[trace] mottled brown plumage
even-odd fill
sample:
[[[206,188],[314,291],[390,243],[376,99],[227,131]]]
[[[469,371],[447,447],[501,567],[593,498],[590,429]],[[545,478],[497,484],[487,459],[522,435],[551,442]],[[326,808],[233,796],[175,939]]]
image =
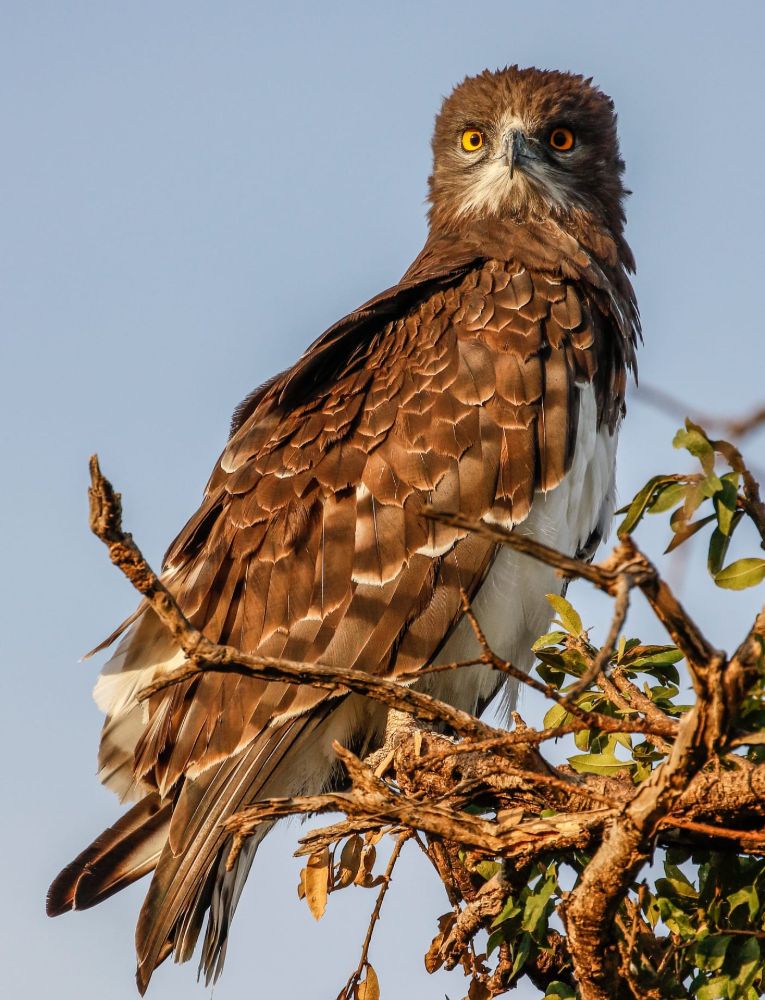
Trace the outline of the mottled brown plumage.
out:
[[[466,80],[445,102],[435,127],[429,238],[402,280],[326,331],[292,368],[249,396],[235,413],[230,439],[208,483],[203,504],[166,553],[165,579],[187,616],[211,638],[254,652],[395,676],[434,661],[460,631],[460,587],[477,596],[499,555],[492,542],[422,519],[425,504],[508,525],[525,525],[534,506],[568,478],[578,440],[612,440],[623,412],[626,371],[633,365],[638,315],[626,272],[634,266],[623,236],[622,175],[612,103],[580,76],[512,68]],[[208,978],[221,968],[229,922],[252,856],[225,879],[222,820],[258,796],[315,791],[332,781],[331,738],[363,750],[380,738],[385,712],[357,697],[215,673],[162,692],[141,708],[134,693],[179,655],[151,612],[144,611],[125,635],[97,694],[107,714],[100,754],[101,780],[138,804],[60,875],[50,890],[49,912],[89,906],[156,866],[138,926],[139,988],[143,991],[155,966],[173,949],[179,961],[191,955],[207,909],[212,908],[201,961]],[[569,485],[571,515],[591,536],[603,527],[610,485]],[[467,693],[446,688],[438,692],[475,711],[497,687],[484,679]],[[577,145],[565,158],[549,148],[548,136],[556,125],[572,129]],[[461,147],[460,136],[468,128],[479,129],[485,144],[476,154]],[[585,412],[579,402],[586,387],[594,389],[595,410]],[[574,549],[590,541],[571,532]]]

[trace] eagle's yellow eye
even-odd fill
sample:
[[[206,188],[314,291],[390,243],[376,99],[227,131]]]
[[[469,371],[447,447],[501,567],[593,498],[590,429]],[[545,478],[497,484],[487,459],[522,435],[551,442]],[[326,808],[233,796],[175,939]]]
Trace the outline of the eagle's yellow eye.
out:
[[[574,133],[570,129],[563,127],[557,127],[550,133],[548,141],[551,147],[557,151],[561,151],[565,152],[569,151],[574,147],[575,141]]]
[[[474,152],[480,149],[484,143],[484,135],[480,130],[473,128],[464,130],[461,139],[462,148],[467,152]]]

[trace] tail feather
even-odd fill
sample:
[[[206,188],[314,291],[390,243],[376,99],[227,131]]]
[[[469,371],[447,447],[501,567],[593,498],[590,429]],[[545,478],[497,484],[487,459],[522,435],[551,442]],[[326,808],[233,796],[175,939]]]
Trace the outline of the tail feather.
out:
[[[225,872],[226,857],[221,857],[218,866],[218,874],[215,880],[210,905],[210,913],[200,959],[199,972],[204,972],[206,987],[217,980],[222,970],[225,959],[230,924],[254,859],[258,846],[273,824],[264,823],[255,834],[241,850],[237,858],[232,872]]]
[[[172,804],[162,804],[157,794],[151,794],[141,800],[102,834],[59,874],[50,887],[46,903],[48,916],[56,916],[73,909],[84,909],[95,905],[155,869],[168,836]]]
[[[247,865],[244,871],[225,872],[226,847],[230,837],[222,828],[223,822],[246,803],[269,793],[268,782],[288,750],[295,747],[296,740],[310,734],[323,717],[323,713],[317,712],[290,720],[265,732],[249,746],[217,768],[187,782],[174,808],[172,831],[163,850],[139,918],[136,934],[138,964],[136,979],[139,991],[145,993],[153,971],[173,949],[177,961],[185,961],[193,952],[207,909],[211,910],[200,969],[208,980],[216,978],[222,963],[229,923],[254,852],[255,841],[247,852]]]

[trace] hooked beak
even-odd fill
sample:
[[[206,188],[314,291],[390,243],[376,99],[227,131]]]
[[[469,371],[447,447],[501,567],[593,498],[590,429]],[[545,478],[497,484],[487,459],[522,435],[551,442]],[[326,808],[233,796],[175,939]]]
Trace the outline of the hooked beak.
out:
[[[506,139],[506,147],[505,152],[509,168],[511,180],[514,174],[515,167],[518,161],[527,151],[526,141],[524,133],[517,129],[513,129],[508,132]]]

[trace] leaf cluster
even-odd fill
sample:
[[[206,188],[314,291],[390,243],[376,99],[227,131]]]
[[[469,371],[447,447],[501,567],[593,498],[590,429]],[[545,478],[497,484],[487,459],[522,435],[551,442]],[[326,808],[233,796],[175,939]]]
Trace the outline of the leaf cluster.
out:
[[[651,929],[666,929],[665,952],[659,968],[648,973],[643,966],[644,981],[668,998],[690,996],[703,1000],[745,999],[754,1000],[761,996],[765,979],[765,859],[678,847],[667,851],[663,865],[664,875],[655,879],[653,886],[641,894],[641,911]]]
[[[658,475],[651,478],[622,512],[625,516],[618,529],[619,537],[624,538],[632,533],[645,515],[671,512],[669,522],[673,537],[665,550],[668,554],[708,525],[715,525],[709,538],[707,562],[709,573],[719,587],[738,590],[756,585],[765,579],[765,559],[756,557],[742,558],[724,566],[731,541],[749,506],[749,500],[741,488],[742,478],[747,472],[740,455],[728,442],[710,439],[702,427],[686,419],[685,427],[677,432],[673,441],[674,447],[688,451],[700,464],[701,472],[693,474]],[[725,472],[719,468],[720,462],[726,467]]]

